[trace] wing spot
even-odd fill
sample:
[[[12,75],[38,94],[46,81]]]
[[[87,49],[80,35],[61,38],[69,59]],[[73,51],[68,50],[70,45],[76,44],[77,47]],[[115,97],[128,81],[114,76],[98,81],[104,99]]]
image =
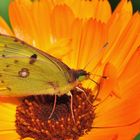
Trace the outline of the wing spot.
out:
[[[14,63],[18,63],[19,61],[18,60],[14,60]]]
[[[3,53],[2,56],[4,59],[6,57]]]
[[[35,63],[37,59],[37,55],[35,54],[33,54],[30,58],[29,64],[34,64]]]
[[[7,90],[11,91],[11,88],[9,87],[7,87]]]
[[[0,80],[0,83],[4,83],[4,81],[2,80]]]
[[[29,74],[29,69],[26,68],[22,68],[18,73],[19,76],[23,78],[24,78],[28,77],[30,73]]]
[[[9,70],[7,69],[3,69],[3,71],[7,72]]]
[[[10,64],[7,64],[6,67],[10,67]]]

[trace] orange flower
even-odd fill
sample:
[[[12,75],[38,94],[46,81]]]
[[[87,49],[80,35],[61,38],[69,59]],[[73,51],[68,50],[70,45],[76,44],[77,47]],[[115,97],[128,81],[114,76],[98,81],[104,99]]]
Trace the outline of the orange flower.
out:
[[[9,12],[12,29],[12,31],[8,26],[4,20],[0,17],[0,32],[4,34],[15,36],[34,46],[51,54],[65,62],[69,67],[77,69],[86,67],[86,71],[99,75],[104,75],[108,78],[106,79],[93,75],[93,79],[99,81],[100,87],[98,98],[99,101],[93,102],[96,106],[95,113],[95,117],[93,121],[93,127],[91,131],[80,138],[80,140],[86,140],[90,139],[99,140],[105,139],[110,140],[131,140],[140,130],[140,104],[139,100],[140,94],[140,47],[139,49],[140,41],[140,16],[138,12],[132,14],[132,6],[131,1],[123,0],[121,1],[113,13],[107,0],[88,0],[84,1],[78,0],[26,0],[15,0],[10,2]],[[11,140],[20,138],[19,134],[16,132],[15,119],[16,109],[20,102],[16,98],[11,101],[11,98],[4,98],[0,97],[0,108],[1,112],[0,119],[0,139]],[[94,89],[97,85],[88,81],[83,83],[84,87]],[[106,47],[103,46],[107,43]]]

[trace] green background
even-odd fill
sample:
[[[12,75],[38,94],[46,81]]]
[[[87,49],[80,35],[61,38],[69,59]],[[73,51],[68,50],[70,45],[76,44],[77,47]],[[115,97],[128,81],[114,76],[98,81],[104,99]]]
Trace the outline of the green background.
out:
[[[8,7],[10,0],[0,0],[0,16],[1,16],[6,20],[9,25],[10,25],[9,19],[8,16]],[[138,10],[140,10],[140,0],[134,0],[132,1],[133,5],[134,12]],[[111,4],[112,8],[112,10],[114,10],[117,4],[120,0],[109,0]],[[140,140],[140,134],[138,134],[134,140]]]
[[[10,1],[11,0],[0,0],[0,16],[3,16],[6,20],[8,23],[9,25],[10,21],[9,23],[8,12],[8,5]]]

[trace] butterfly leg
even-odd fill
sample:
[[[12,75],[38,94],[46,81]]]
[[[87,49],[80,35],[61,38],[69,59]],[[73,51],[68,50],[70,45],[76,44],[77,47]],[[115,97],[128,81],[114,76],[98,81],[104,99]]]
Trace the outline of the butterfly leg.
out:
[[[88,97],[84,90],[78,87],[76,87],[77,91],[82,92],[83,92],[89,104],[94,107],[93,105],[88,98]]]
[[[73,97],[71,92],[70,91],[66,94],[69,95],[71,98],[70,105],[72,118],[74,123],[75,123],[75,120],[73,108]]]
[[[51,113],[49,117],[50,120],[55,110],[57,97],[55,94],[54,101],[53,108]]]

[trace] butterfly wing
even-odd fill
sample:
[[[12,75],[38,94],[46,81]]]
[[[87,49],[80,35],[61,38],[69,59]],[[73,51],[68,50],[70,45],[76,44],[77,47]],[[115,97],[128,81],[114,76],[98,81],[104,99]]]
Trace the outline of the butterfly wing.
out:
[[[42,94],[50,94],[50,95],[54,94],[61,95],[69,91],[73,86],[75,81],[70,68],[63,63],[59,60],[37,49],[30,46],[24,42],[16,38],[3,35],[0,35],[0,95],[11,96],[24,96]]]

